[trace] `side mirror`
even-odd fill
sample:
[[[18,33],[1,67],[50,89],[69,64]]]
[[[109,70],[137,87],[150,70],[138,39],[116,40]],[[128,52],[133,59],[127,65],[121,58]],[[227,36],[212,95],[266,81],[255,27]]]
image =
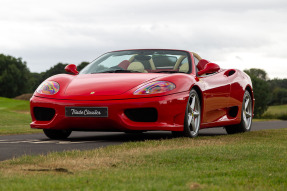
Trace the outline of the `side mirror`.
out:
[[[205,59],[202,59],[198,62],[197,67],[199,71],[204,69],[204,68],[207,63],[211,63],[209,61]]]
[[[198,74],[199,76],[204,74],[217,72],[218,70],[219,72],[220,68],[217,64],[213,63],[207,63],[203,69],[199,71],[198,70]]]
[[[66,66],[65,69],[68,73],[71,73],[76,75],[80,73],[77,71],[77,68],[75,64],[70,64]]]

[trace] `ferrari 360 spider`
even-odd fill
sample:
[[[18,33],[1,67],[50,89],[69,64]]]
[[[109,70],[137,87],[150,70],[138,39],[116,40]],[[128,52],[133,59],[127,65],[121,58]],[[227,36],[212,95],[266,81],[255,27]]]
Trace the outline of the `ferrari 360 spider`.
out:
[[[154,49],[142,49],[138,50],[126,50],[109,52],[96,59],[79,72],[74,64],[66,65],[65,70],[72,74],[59,74],[48,78],[38,87],[30,101],[30,107],[32,119],[31,128],[43,129],[46,136],[52,139],[65,139],[74,131],[112,131],[135,132],[161,130],[170,131],[176,136],[196,137],[200,129],[212,127],[224,127],[229,134],[250,131],[253,116],[254,98],[250,77],[245,73],[236,69],[222,69],[216,64],[202,58],[196,53],[180,50]]]

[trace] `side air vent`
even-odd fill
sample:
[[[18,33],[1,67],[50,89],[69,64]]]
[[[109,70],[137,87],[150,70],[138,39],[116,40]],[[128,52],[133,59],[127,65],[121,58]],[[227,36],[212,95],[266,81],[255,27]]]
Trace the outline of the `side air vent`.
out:
[[[48,121],[52,120],[55,114],[55,110],[51,108],[38,107],[34,107],[33,110],[36,120],[41,121]]]
[[[224,73],[226,76],[230,76],[234,74],[236,71],[232,69],[230,70],[229,70]]]
[[[158,114],[156,109],[154,108],[137,108],[135,109],[126,109],[124,112],[127,117],[131,120],[137,122],[156,122],[158,117]]]

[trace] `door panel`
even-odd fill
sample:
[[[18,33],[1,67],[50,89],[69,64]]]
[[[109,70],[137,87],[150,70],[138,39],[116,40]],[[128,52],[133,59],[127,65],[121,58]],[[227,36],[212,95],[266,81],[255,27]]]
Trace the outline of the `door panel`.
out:
[[[230,92],[230,96],[229,107],[236,106],[237,106],[241,107],[244,93],[245,91],[245,85],[243,79],[244,81],[244,76],[243,76],[236,70],[234,70],[234,74],[228,77],[231,85]]]
[[[230,88],[230,84],[228,78],[224,73],[225,72],[220,72],[215,74],[204,77],[199,77],[200,81],[202,81],[205,87],[205,89],[203,92],[204,104],[202,119],[202,123],[208,123],[212,122],[217,121],[223,116],[226,115],[226,108],[227,108],[229,104]]]

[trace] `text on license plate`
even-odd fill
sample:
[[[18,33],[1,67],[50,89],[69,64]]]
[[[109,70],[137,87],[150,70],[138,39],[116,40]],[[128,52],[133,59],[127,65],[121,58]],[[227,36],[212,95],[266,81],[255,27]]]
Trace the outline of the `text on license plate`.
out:
[[[65,107],[65,116],[72,117],[108,117],[108,108],[106,107]]]

